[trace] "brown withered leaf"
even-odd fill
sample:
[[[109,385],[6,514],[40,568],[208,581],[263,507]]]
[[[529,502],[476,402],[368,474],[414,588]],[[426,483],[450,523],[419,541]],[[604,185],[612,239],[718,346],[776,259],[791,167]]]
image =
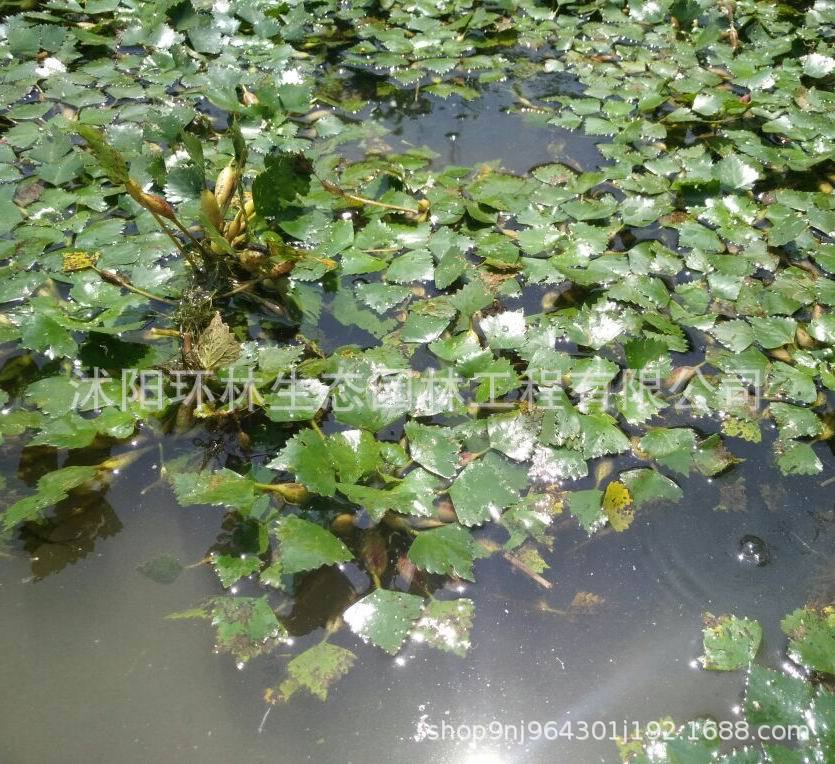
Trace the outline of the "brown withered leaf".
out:
[[[570,615],[591,614],[604,604],[604,598],[594,593],[585,591],[578,591],[575,595],[568,609]]]
[[[213,370],[223,366],[233,364],[240,356],[240,345],[234,337],[228,327],[223,321],[219,312],[216,312],[208,326],[201,334],[195,346],[194,353],[201,368],[207,370]]]

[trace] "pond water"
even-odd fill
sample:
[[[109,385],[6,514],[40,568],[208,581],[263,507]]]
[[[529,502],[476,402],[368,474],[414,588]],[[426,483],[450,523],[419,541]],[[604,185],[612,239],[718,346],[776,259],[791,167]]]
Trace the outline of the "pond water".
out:
[[[769,698],[778,718],[813,720],[805,762],[835,763],[835,615],[824,608],[835,601],[835,412],[835,185],[832,2],[563,2],[232,0],[177,2],[16,0],[0,16],[0,308],[0,764],[193,762],[203,764],[619,764],[784,764],[761,751],[720,760],[696,741],[688,756],[619,751],[614,741],[659,718],[733,720],[752,717]],[[75,378],[99,367],[159,369],[167,381],[164,414],[134,405],[94,412],[72,396]],[[237,364],[253,371],[270,404],[226,410],[173,395],[175,374],[209,369],[216,394]],[[711,613],[757,620],[763,640],[734,636],[725,670],[703,670]],[[434,368],[459,373],[465,404],[428,403]],[[275,392],[285,373],[300,374],[308,396],[298,412]],[[422,391],[415,402],[385,384],[392,370]],[[481,385],[496,369],[508,384],[495,402]],[[523,377],[542,371],[537,400],[524,400]],[[358,390],[333,376],[343,364],[361,378]],[[780,620],[797,609],[801,627]],[[353,392],[356,410],[337,410]]]
[[[747,461],[713,479],[683,480],[684,503],[643,511],[627,533],[603,532],[591,538],[571,519],[559,520],[553,550],[544,552],[549,591],[496,556],[477,563],[477,583],[460,587],[477,604],[471,649],[464,659],[412,642],[395,659],[341,631],[332,640],[357,651],[357,666],[322,702],[308,695],[267,710],[259,692],[279,679],[288,650],[255,659],[240,671],[228,656],[214,654],[212,634],[203,624],[164,619],[219,591],[215,575],[205,564],[188,567],[172,584],[157,583],[138,570],[147,561],[169,553],[186,566],[198,563],[216,542],[223,511],[216,507],[179,507],[159,473],[161,459],[205,447],[209,462],[220,467],[226,459],[209,432],[157,441],[103,491],[66,499],[44,526],[18,534],[0,562],[2,712],[0,716],[0,761],[10,764],[58,761],[125,762],[245,762],[347,764],[514,764],[618,762],[614,744],[608,740],[507,741],[432,740],[431,725],[449,725],[459,738],[462,725],[504,724],[510,737],[529,722],[644,722],[661,717],[731,719],[743,691],[743,673],[708,673],[697,668],[703,611],[730,612],[758,619],[764,626],[763,663],[779,667],[785,646],[779,619],[811,597],[832,595],[835,522],[831,489],[819,484],[835,467],[830,451],[818,451],[825,464],[821,478],[779,478],[769,456],[773,431],[767,430],[762,444],[735,450]],[[600,158],[589,140],[504,109],[511,101],[499,91],[472,104],[429,97],[425,112],[390,119],[390,142],[429,147],[439,153],[438,163],[472,165],[492,161],[519,173],[543,162],[569,160],[587,170]],[[367,578],[351,564],[310,574],[301,589],[313,591],[289,613],[296,646],[317,643],[326,620],[365,590]],[[12,440],[2,450],[4,474],[30,482],[56,465],[54,450],[20,449]],[[568,610],[576,593],[589,591],[602,599],[589,612]],[[330,321],[324,331],[331,348],[344,343],[349,331]],[[747,536],[764,545],[762,564],[739,551]],[[258,591],[256,584],[246,583],[238,591]],[[623,457],[617,467],[638,463]]]
[[[700,632],[702,611],[741,613],[760,620],[765,630],[764,662],[779,666],[784,646],[778,620],[799,603],[831,592],[835,533],[831,491],[809,481],[801,487],[776,480],[758,448],[751,448],[731,475],[685,485],[687,504],[648,510],[625,534],[605,534],[592,538],[566,521],[558,531],[553,552],[544,554],[553,588],[547,591],[497,559],[478,564],[478,583],[465,588],[477,605],[472,647],[466,658],[445,656],[413,642],[397,660],[360,644],[358,668],[345,677],[326,703],[304,696],[265,715],[258,688],[273,684],[281,671],[281,656],[260,657],[239,671],[229,657],[212,653],[212,635],[203,625],[163,619],[218,591],[214,574],[205,565],[187,570],[172,584],[158,584],[136,571],[143,562],[168,552],[184,563],[198,562],[217,539],[219,508],[178,508],[167,485],[158,483],[158,461],[153,451],[116,478],[106,493],[63,503],[45,538],[27,538],[2,565],[1,679],[6,695],[0,726],[4,762],[64,761],[88,761],[301,762],[436,762],[446,764],[618,761],[612,742],[565,740],[502,744],[416,739],[425,725],[479,725],[576,720],[646,722],[666,715],[685,719],[704,714],[729,720],[743,690],[743,675],[707,673],[690,665],[701,652]],[[606,600],[592,613],[567,617],[541,608],[566,609],[577,591],[592,591]],[[763,566],[739,558],[741,538],[756,535],[768,547],[769,563]],[[326,586],[344,598],[365,584],[361,573],[329,573]],[[327,602],[316,599],[299,618],[303,629],[323,623]],[[6,449],[4,467],[14,473],[17,454]],[[315,628],[297,642],[316,641],[322,632]],[[356,649],[355,639],[336,639]]]

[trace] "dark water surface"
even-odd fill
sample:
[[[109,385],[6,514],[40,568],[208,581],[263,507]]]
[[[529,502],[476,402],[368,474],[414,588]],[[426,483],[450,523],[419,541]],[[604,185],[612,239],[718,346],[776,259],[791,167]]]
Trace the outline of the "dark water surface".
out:
[[[428,146],[440,155],[432,163],[439,168],[452,165],[469,167],[498,160],[501,168],[522,175],[535,166],[547,162],[563,162],[579,171],[593,170],[603,161],[591,137],[547,124],[545,115],[532,110],[510,109],[517,102],[506,89],[493,87],[475,101],[465,101],[455,96],[444,100],[432,97],[430,111],[402,112],[382,121],[392,130],[386,141],[396,150],[412,147]]]
[[[732,441],[732,450],[747,460],[722,477],[682,482],[685,497],[679,505],[642,510],[627,533],[605,532],[590,540],[571,518],[558,519],[555,548],[545,555],[553,588],[547,591],[497,558],[477,562],[476,581],[464,590],[477,604],[471,651],[461,659],[413,642],[395,660],[342,631],[332,639],[358,653],[355,669],[335,686],[327,703],[299,693],[288,706],[276,706],[265,720],[261,691],[282,679],[289,651],[258,658],[239,671],[230,656],[213,654],[212,630],[207,623],[163,619],[221,591],[215,574],[203,564],[186,570],[172,584],[158,584],[137,571],[137,566],[166,552],[184,564],[197,563],[217,540],[224,512],[219,508],[180,508],[159,473],[160,453],[156,444],[100,494],[63,502],[47,527],[14,541],[10,557],[0,557],[0,688],[0,763],[9,764],[68,762],[246,762],[346,764],[515,764],[617,762],[617,751],[611,741],[442,742],[419,738],[428,725],[560,723],[567,721],[644,722],[667,715],[681,721],[703,714],[729,720],[743,690],[744,673],[705,673],[693,665],[701,650],[701,612],[731,612],[760,620],[765,632],[761,661],[777,667],[784,658],[779,618],[813,596],[823,596],[835,589],[831,562],[835,549],[832,490],[819,484],[834,472],[835,460],[828,448],[815,447],[825,466],[821,477],[781,479],[772,464],[769,430],[759,447]],[[569,158],[587,170],[597,161],[594,145],[520,115],[506,114],[500,97],[471,103],[433,101],[432,113],[406,116],[392,124],[391,142],[429,146],[442,154],[437,163],[477,164],[499,158],[506,169],[522,172],[539,163]],[[304,644],[319,641],[329,602],[313,598],[296,617]],[[321,573],[329,590],[348,597],[366,585],[365,577],[349,567]],[[740,541],[747,535],[763,540],[769,557],[766,566],[739,558]],[[570,616],[561,613],[581,590],[605,599],[595,612]],[[13,483],[22,457],[12,439],[2,449],[4,473]],[[191,445],[164,443],[165,453]],[[53,451],[26,460],[55,459]]]

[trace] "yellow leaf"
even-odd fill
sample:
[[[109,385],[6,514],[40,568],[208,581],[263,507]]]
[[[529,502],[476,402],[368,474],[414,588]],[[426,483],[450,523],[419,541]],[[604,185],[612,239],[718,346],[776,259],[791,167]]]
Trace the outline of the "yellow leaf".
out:
[[[619,481],[613,481],[608,484],[604,495],[602,508],[608,519],[610,524],[615,531],[620,532],[626,530],[631,524],[634,519],[634,511],[631,506],[632,498],[627,487]]]
[[[96,262],[101,253],[97,252],[92,252],[81,250],[68,251],[63,253],[63,270],[66,272],[71,272],[83,270],[92,267]]]

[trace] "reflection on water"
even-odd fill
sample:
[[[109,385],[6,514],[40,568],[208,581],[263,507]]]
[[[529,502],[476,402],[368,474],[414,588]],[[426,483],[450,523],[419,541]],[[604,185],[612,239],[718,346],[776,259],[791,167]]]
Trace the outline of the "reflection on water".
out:
[[[439,154],[433,163],[437,168],[452,165],[471,167],[501,157],[499,164],[505,170],[521,174],[542,163],[560,161],[579,171],[593,170],[604,161],[596,147],[596,139],[547,124],[545,116],[533,110],[512,110],[517,98],[506,89],[494,87],[472,102],[453,96],[445,100],[435,97],[424,98],[424,107],[405,110],[384,105],[376,107],[371,113],[392,131],[384,139],[395,152],[425,145]]]
[[[30,556],[32,575],[36,580],[55,573],[91,554],[100,540],[112,537],[123,529],[123,525],[104,496],[104,492],[88,492],[61,501],[44,521],[37,523],[27,523],[22,526],[20,533],[23,548]]]

